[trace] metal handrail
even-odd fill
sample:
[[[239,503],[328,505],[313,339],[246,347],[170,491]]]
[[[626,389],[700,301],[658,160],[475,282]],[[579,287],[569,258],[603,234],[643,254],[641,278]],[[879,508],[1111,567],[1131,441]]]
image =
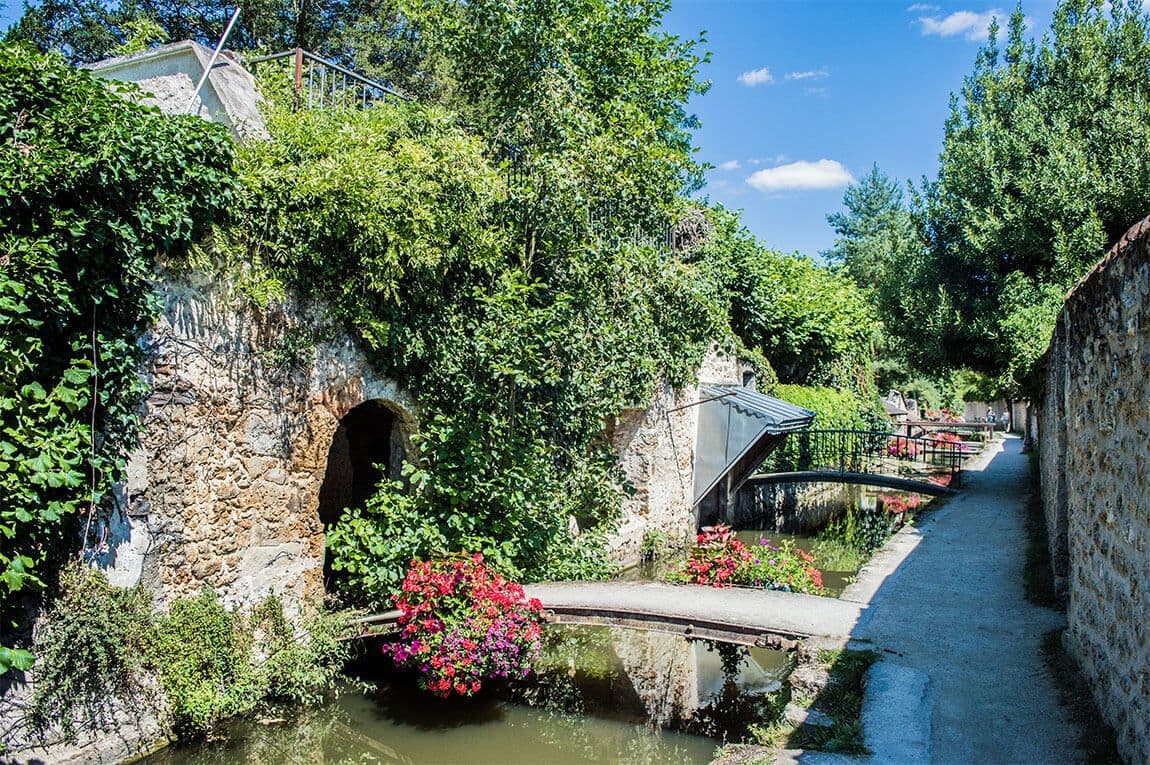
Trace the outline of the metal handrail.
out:
[[[785,472],[819,470],[833,470],[844,474],[850,472],[892,473],[915,464],[930,470],[942,470],[953,475],[961,471],[966,449],[962,444],[942,442],[933,437],[912,437],[886,431],[869,431],[845,429],[812,429],[793,433],[788,437],[789,443],[769,457],[761,469],[765,472]]]
[[[365,107],[379,98],[393,97],[401,100],[410,101],[410,97],[395,90],[386,84],[370,79],[355,71],[300,47],[277,53],[251,58],[248,62],[253,68],[262,63],[292,59],[294,63],[294,86],[297,94],[302,92],[304,85],[304,64],[307,62],[309,107],[313,99],[312,91],[315,79],[316,65],[320,67],[319,77],[321,82],[320,105],[324,105],[325,94],[328,89],[328,69],[334,73],[331,87],[332,93],[336,91],[334,75],[343,77],[342,89],[347,89],[349,80],[353,87],[362,88],[363,96],[357,99]]]

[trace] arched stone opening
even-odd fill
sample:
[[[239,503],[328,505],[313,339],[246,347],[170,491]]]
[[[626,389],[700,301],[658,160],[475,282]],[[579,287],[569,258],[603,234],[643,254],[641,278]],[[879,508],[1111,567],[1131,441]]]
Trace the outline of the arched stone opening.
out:
[[[407,453],[403,414],[389,402],[377,399],[367,401],[353,408],[340,420],[328,452],[324,477],[319,491],[318,516],[325,530],[338,522],[348,508],[360,506],[373,494],[382,480],[399,480],[401,467]],[[325,584],[331,582],[331,558],[325,554],[324,573]]]

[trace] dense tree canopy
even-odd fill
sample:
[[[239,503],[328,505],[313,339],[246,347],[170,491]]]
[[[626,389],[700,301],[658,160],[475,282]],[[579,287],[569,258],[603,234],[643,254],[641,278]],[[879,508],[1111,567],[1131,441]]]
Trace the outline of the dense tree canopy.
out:
[[[938,179],[925,185],[919,211],[928,244],[925,254],[911,253],[904,267],[908,278],[902,313],[918,320],[889,327],[904,334],[920,365],[936,368],[966,366],[997,376],[1004,391],[1026,389],[1047,342],[1063,294],[1128,227],[1150,211],[1150,35],[1139,3],[1115,3],[1109,14],[1103,0],[1063,0],[1055,11],[1051,32],[1039,43],[1027,42],[1023,13],[1017,11],[1010,20],[1004,49],[994,29],[948,118]]]

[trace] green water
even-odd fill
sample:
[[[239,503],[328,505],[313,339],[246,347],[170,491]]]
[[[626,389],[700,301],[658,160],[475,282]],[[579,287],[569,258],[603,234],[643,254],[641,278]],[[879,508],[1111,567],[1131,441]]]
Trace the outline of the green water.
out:
[[[349,690],[332,702],[276,722],[242,721],[232,725],[223,740],[167,749],[146,760],[147,765],[219,765],[237,763],[288,765],[317,762],[324,765],[462,763],[509,765],[515,763],[558,765],[596,763],[691,765],[709,763],[718,744],[744,736],[747,724],[758,721],[766,695],[777,690],[788,669],[787,656],[781,652],[725,646],[643,631],[569,627],[548,629],[545,655],[532,682],[485,689],[471,699],[438,699],[417,688],[413,676],[392,671],[373,645],[355,667],[376,689],[364,692]]]
[[[819,500],[818,512],[810,513],[811,508],[801,507],[774,516],[781,524],[795,516],[822,517],[822,523],[802,533],[788,533],[753,521],[737,528],[736,537],[748,547],[757,546],[760,539],[767,539],[776,546],[788,541],[814,557],[813,565],[822,571],[825,596],[836,598],[854,581],[859,571],[875,551],[899,526],[882,505],[891,498],[913,502],[916,512],[923,512],[930,507],[931,497],[911,492],[856,486],[851,494],[846,492],[829,502],[824,497]],[[682,564],[688,551],[683,550],[654,561],[645,562],[624,571],[618,578],[627,581],[657,581]],[[854,520],[850,523],[845,522],[849,516]]]

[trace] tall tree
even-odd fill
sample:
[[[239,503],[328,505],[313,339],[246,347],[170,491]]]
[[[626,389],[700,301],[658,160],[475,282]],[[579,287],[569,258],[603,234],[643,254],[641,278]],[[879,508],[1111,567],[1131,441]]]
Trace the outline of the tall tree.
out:
[[[1127,228],[1150,210],[1150,36],[1138,2],[1115,3],[1108,15],[1104,0],[1062,0],[1055,11],[1051,32],[1037,45],[1028,41],[1021,10],[1011,16],[1004,50],[1000,50],[996,25],[959,97],[952,100],[937,180],[926,184],[918,208],[930,247],[925,256],[909,263],[908,285],[914,292],[918,322],[899,328],[917,347],[918,361],[934,367],[968,366],[997,376],[1005,392],[1030,388],[1036,363],[1046,347],[1062,295]]]
[[[849,187],[844,194],[843,203],[845,210],[828,215],[827,221],[838,236],[833,246],[822,254],[829,263],[841,266],[861,288],[874,290],[878,289],[898,253],[909,247],[917,247],[919,240],[900,185],[880,170],[876,164],[865,178]]]

